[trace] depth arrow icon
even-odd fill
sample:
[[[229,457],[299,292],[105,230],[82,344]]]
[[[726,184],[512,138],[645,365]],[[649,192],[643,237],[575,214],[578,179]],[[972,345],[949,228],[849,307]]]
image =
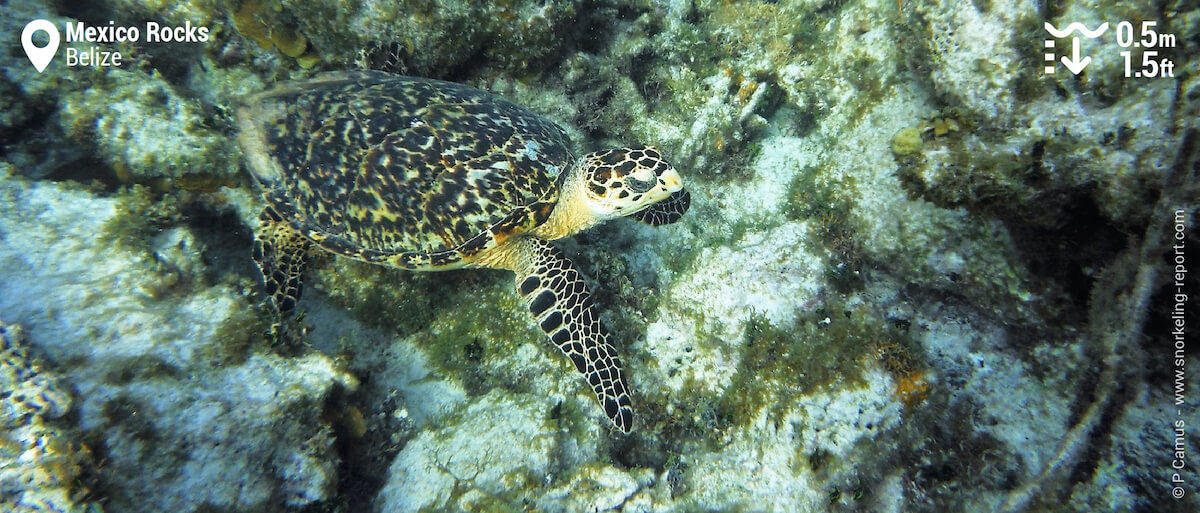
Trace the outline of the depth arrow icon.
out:
[[[1079,37],[1072,37],[1072,53],[1071,58],[1064,56],[1061,57],[1061,61],[1073,75],[1078,75],[1091,61],[1091,57],[1086,57],[1080,58],[1079,41]]]

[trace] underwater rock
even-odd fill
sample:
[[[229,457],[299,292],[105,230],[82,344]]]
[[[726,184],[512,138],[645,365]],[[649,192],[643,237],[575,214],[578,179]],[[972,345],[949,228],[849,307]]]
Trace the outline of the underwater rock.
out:
[[[901,422],[899,403],[889,395],[889,379],[873,371],[863,387],[842,387],[834,391],[814,393],[779,412],[761,411],[750,426],[733,429],[719,450],[688,455],[688,470],[684,476],[685,487],[691,491],[681,502],[706,510],[726,510],[743,508],[750,511],[819,510],[830,504],[829,489],[858,474],[858,466],[870,459],[866,454],[879,449],[876,438]]]
[[[24,52],[14,51],[0,55],[0,88],[0,100],[5,108],[0,111],[0,130],[7,131],[34,121],[36,116],[52,111],[55,95],[64,88],[74,88],[69,82],[51,73],[39,73],[31,64]],[[0,19],[0,30],[15,37],[23,32],[25,24],[34,19],[45,18],[59,26],[70,19],[54,15],[53,11],[44,0],[12,0],[5,4],[5,16]]]
[[[25,326],[29,343],[73,393],[72,415],[105,463],[95,491],[110,511],[278,511],[290,506],[347,511],[909,511],[996,511],[1019,486],[1047,484],[1037,498],[1064,511],[1196,509],[1194,497],[1171,503],[1164,479],[1152,479],[1174,435],[1155,420],[1170,416],[1162,383],[1126,359],[1149,345],[1109,356],[1093,341],[1126,319],[1089,310],[1128,291],[1091,288],[1150,221],[1163,176],[1193,168],[1200,93],[1196,46],[1200,11],[1185,1],[1023,3],[1005,0],[967,2],[653,0],[582,2],[300,1],[112,0],[90,4],[92,17],[118,14],[213,23],[219,39],[186,59],[141,61],[136,68],[69,77],[36,76],[19,54],[2,56],[0,136],[24,137],[20,127],[46,123],[74,138],[19,139],[5,173],[38,178],[42,147],[75,147],[142,188],[106,195],[72,184],[0,179],[0,312]],[[606,432],[567,367],[520,312],[510,279],[485,273],[401,274],[342,259],[317,263],[296,323],[315,352],[285,359],[266,351],[250,273],[222,268],[214,252],[247,253],[238,243],[202,237],[174,191],[184,188],[224,195],[249,229],[262,202],[240,179],[221,105],[309,68],[365,67],[459,80],[497,92],[565,125],[579,150],[637,142],[661,146],[693,189],[692,212],[667,230],[612,222],[563,244],[563,250],[593,272],[587,278],[614,334],[642,415],[630,436]],[[1044,23],[1151,20],[1177,36],[1176,79],[1126,81],[1111,38],[1082,75],[1043,74]],[[1093,403],[1103,415],[1058,478],[1039,480]],[[40,1],[12,0],[13,31],[28,17],[57,12]],[[1098,365],[1126,363],[1128,380],[1098,383]],[[1096,387],[1119,383],[1113,402],[1092,402]],[[343,366],[368,379],[358,389]],[[114,109],[83,105],[112,97]],[[1190,456],[1195,437],[1180,437]]]
[[[1178,473],[1180,481],[1191,483],[1200,480],[1200,472],[1186,462],[1186,456],[1198,453],[1200,445],[1194,437],[1188,436],[1189,427],[1200,423],[1200,413],[1193,409],[1191,414],[1177,419],[1185,426],[1181,428],[1173,422],[1168,428],[1156,419],[1175,418],[1175,414],[1161,398],[1164,391],[1139,383],[1131,393],[1131,399],[1119,417],[1113,422],[1114,447],[1098,461],[1088,481],[1080,484],[1073,492],[1070,501],[1076,504],[1108,504],[1111,511],[1135,511],[1139,509],[1152,509],[1156,506],[1151,497],[1167,497],[1172,493],[1170,480],[1154,479],[1160,473],[1154,469],[1166,459],[1166,453],[1159,457],[1165,447],[1170,447],[1170,465],[1184,467],[1172,470],[1172,474]],[[1186,389],[1193,390],[1200,385],[1200,379],[1192,373],[1186,381]],[[1183,505],[1190,504],[1193,510],[1200,506],[1200,500],[1190,495],[1183,499]],[[1176,450],[1181,450],[1185,458],[1179,460]]]
[[[76,145],[63,144],[61,131],[55,121],[56,102],[62,92],[79,90],[83,85],[49,69],[44,73],[39,73],[19,47],[15,46],[13,51],[0,53],[0,151],[5,153],[5,160],[18,166],[21,174],[25,176],[40,177],[48,175],[61,167],[68,166],[86,157],[88,152]],[[13,0],[4,5],[4,16],[0,17],[0,33],[11,34],[15,44],[26,23],[34,19],[46,19],[59,26],[71,19],[56,15],[47,3],[41,0]]]
[[[1106,222],[1123,228],[1143,225],[1164,169],[1179,152],[1184,126],[1196,126],[1195,116],[1186,115],[1187,103],[1178,101],[1174,80],[1124,77],[1114,37],[1117,22],[1156,10],[1148,4],[1093,5],[1075,1],[1054,7],[1055,19],[1043,20],[1032,4],[1016,2],[1011,5],[989,4],[990,8],[952,3],[919,6],[929,54],[920,54],[919,45],[909,45],[910,60],[921,61],[933,88],[964,129],[962,133],[932,134],[919,159],[901,166],[900,175],[909,191],[943,207],[966,207],[974,212],[1041,229],[1059,230],[1072,211],[1098,207]],[[1028,57],[1044,55],[1043,44],[1056,41],[1043,29],[1043,21],[1057,23],[1078,22],[1093,28],[1109,22],[1109,33],[1087,45],[1084,53],[1093,58],[1078,78],[1056,63],[1057,73],[1047,74]],[[1161,50],[1174,58],[1177,69],[1194,68],[1195,59],[1184,52]],[[1179,30],[1184,24],[1167,23],[1161,31]],[[1177,13],[1172,16],[1184,21],[1188,15]],[[1164,121],[1178,119],[1179,127]],[[1114,51],[1100,51],[1110,44]]]
[[[536,494],[564,468],[596,458],[596,440],[571,438],[552,422],[548,421],[550,405],[536,397],[496,390],[477,398],[437,429],[420,433],[398,454],[391,467],[387,483],[380,492],[378,502],[382,510],[394,512],[496,510],[514,507],[529,495]],[[570,507],[563,505],[564,510],[571,511]]]
[[[199,26],[212,26],[214,19],[220,17],[221,13],[218,9],[223,3],[236,3],[237,0],[216,2],[212,0],[102,0],[103,9],[109,12],[121,14],[129,19],[139,20],[143,19],[164,22],[174,26],[183,26],[186,22]]]
[[[929,66],[929,78],[932,88],[952,105],[959,106],[976,116],[1004,125],[1011,125],[1015,112],[1022,107],[1022,99],[1018,97],[1016,82],[1026,72],[1038,71],[1035,61],[1023,60],[1024,33],[1012,28],[1031,26],[1039,16],[1036,3],[1002,0],[985,6],[944,1],[912,6],[921,13],[925,29],[921,35],[927,54],[918,58],[922,65]]]
[[[660,488],[653,487],[657,479],[646,469],[628,471],[605,463],[586,463],[571,468],[565,477],[559,480],[562,484],[550,490],[534,501],[544,512],[594,511],[659,511],[667,498]]]
[[[290,359],[264,351],[262,333],[266,330],[240,291],[228,284],[206,284],[203,246],[182,226],[113,246],[102,237],[133,196],[99,197],[71,185],[16,179],[7,165],[0,188],[0,312],[24,326],[29,344],[60,370],[63,383],[78,391],[73,407],[80,427],[105,462],[99,470],[96,492],[106,497],[105,511],[169,512],[194,511],[202,505],[212,511],[278,510],[327,498],[333,491],[337,473],[331,426],[323,415],[326,401],[336,389],[352,390],[358,382],[318,352]]]
[[[236,143],[213,127],[214,112],[194,98],[180,92],[159,74],[133,69],[109,68],[92,78],[92,87],[64,94],[60,101],[59,114],[63,132],[76,144],[94,144],[100,159],[115,170],[118,180],[126,183],[147,181],[158,178],[177,179],[190,174],[201,174],[225,181],[239,172]]]
[[[74,438],[75,433],[65,428],[59,419],[69,411],[71,401],[58,375],[43,368],[29,353],[21,327],[0,322],[0,509],[12,513],[39,513],[49,511],[65,513],[84,513],[97,510],[82,497],[89,492],[81,482],[83,469],[94,465],[90,451]]]
[[[61,389],[57,379],[42,369],[30,356],[23,340],[22,329],[18,326],[9,326],[0,322],[0,386],[0,392],[3,396],[0,408],[0,427],[13,427],[29,422],[31,416],[36,416],[45,419],[57,419],[69,411],[71,403],[69,395]]]
[[[255,12],[238,15],[259,20],[261,24],[241,23],[238,28],[254,27],[252,31],[241,30],[244,36],[262,42],[271,39],[271,31],[279,27],[308,40],[314,55],[343,69],[357,62],[364,67],[422,76],[442,76],[479,56],[500,68],[519,72],[540,67],[544,60],[559,49],[580,7],[579,0],[549,3],[526,1],[491,2],[406,0],[401,2],[370,0],[348,6],[345,2],[284,0],[246,2],[263,6]],[[293,42],[270,41],[282,50]]]

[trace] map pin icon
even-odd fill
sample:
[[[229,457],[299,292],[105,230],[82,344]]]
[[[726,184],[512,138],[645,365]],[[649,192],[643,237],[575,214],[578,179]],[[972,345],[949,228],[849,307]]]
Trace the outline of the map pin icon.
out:
[[[36,19],[27,24],[22,33],[22,44],[27,56],[40,74],[55,56],[60,40],[60,34],[52,22],[44,19]],[[47,45],[40,48],[33,43],[33,34],[39,30],[44,31],[49,35],[49,41]]]

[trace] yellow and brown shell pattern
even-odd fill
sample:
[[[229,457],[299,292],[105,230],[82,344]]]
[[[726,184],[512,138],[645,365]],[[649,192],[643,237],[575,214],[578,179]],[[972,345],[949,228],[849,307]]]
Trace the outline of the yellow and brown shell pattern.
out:
[[[268,165],[251,165],[251,172],[267,192],[268,205],[281,219],[330,252],[412,269],[454,268],[468,262],[481,251],[494,246],[496,237],[524,231],[545,222],[557,201],[560,178],[575,160],[563,131],[553,123],[525,109],[477,89],[454,83],[368,71],[328,73],[299,84],[285,85],[249,98],[246,103],[260,138],[260,154],[248,156],[268,161]]]

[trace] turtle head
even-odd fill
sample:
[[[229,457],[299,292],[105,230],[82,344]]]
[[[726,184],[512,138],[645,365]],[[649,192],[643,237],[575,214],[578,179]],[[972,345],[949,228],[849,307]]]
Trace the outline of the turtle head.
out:
[[[679,174],[672,166],[663,160],[659,151],[651,146],[603,150],[588,154],[579,160],[574,168],[563,175],[562,196],[548,218],[534,230],[534,235],[549,240],[569,236],[611,219],[633,215],[649,210],[653,205],[670,203],[673,210],[686,211],[687,196]]]
[[[585,155],[581,164],[587,200],[597,217],[612,218],[630,215],[667,198],[673,193],[683,188],[681,178],[677,171],[663,159],[655,147],[639,147],[604,150]]]

